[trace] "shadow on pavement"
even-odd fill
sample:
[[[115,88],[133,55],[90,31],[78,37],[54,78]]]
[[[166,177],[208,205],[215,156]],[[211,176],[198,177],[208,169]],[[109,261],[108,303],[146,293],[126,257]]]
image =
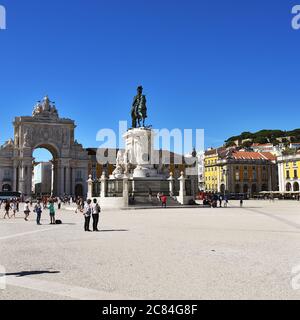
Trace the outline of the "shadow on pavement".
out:
[[[98,230],[101,232],[127,232],[130,230],[122,229],[117,229],[113,230]]]
[[[56,274],[61,272],[59,271],[21,271],[23,272],[9,273],[4,274],[7,276],[12,276],[21,277],[33,275],[46,274]]]

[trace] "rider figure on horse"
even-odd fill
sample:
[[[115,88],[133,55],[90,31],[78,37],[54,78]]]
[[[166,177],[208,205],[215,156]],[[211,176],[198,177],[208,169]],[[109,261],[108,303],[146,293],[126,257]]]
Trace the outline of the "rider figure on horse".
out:
[[[137,128],[137,121],[138,123],[138,127],[141,127],[141,119],[143,128],[145,125],[145,120],[147,117],[146,97],[143,93],[143,88],[144,87],[140,86],[137,89],[137,94],[134,98],[131,111],[132,123],[132,128]]]

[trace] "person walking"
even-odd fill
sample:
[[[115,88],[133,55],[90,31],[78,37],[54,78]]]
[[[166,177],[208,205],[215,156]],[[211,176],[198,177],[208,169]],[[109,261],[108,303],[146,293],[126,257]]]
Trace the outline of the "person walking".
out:
[[[12,213],[11,219],[12,217],[16,218],[17,207],[17,203],[15,199],[15,202],[14,200],[11,206],[11,207],[13,211],[13,215]]]
[[[223,197],[221,194],[219,197],[219,207],[221,208],[222,207]]]
[[[84,229],[87,232],[91,232],[91,230],[89,228],[90,224],[90,220],[92,212],[91,201],[89,198],[84,206],[83,213],[85,218]]]
[[[61,202],[62,204],[61,198],[58,198],[57,202],[58,204],[58,210],[62,209],[61,208]]]
[[[53,200],[51,200],[53,199],[49,200],[49,206],[48,206],[50,217],[50,223],[51,225],[55,224],[55,209]]]
[[[99,232],[98,228],[99,216],[99,215],[101,211],[100,205],[98,204],[97,199],[95,199],[93,200],[92,209],[93,226],[93,231],[95,232]]]
[[[166,208],[167,206],[167,199],[166,195],[162,194],[161,199],[161,203],[163,208]]]
[[[227,194],[224,199],[224,209],[226,207],[227,209],[228,203],[228,199]]]
[[[4,207],[5,212],[4,219],[6,219],[6,215],[10,220],[9,214],[10,208],[11,210],[10,202],[7,200]]]
[[[148,196],[149,198],[149,202],[152,202],[152,194],[153,196],[152,190],[153,189],[149,188]]]
[[[80,200],[78,199],[76,202],[76,208],[75,213],[79,213],[78,212],[82,211]]]
[[[243,199],[241,197],[240,202],[240,207],[243,207]]]
[[[41,225],[40,220],[41,220],[42,208],[41,202],[42,201],[38,200],[37,203],[34,208],[34,212],[36,213],[36,221],[37,225]]]
[[[27,221],[28,221],[28,219],[30,212],[29,205],[29,201],[27,201],[25,202],[24,211],[25,216],[24,220]]]

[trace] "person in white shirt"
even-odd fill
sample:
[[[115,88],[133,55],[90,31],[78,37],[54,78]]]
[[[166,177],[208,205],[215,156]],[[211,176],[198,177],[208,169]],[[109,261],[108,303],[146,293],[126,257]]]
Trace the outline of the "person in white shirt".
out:
[[[25,221],[28,221],[28,217],[30,213],[29,205],[29,201],[26,201],[24,209],[25,219],[24,217]]]
[[[17,205],[16,201],[13,201],[12,206],[11,204],[12,211],[13,209],[13,213],[11,217],[11,218],[14,217],[15,219],[17,210]]]
[[[91,230],[89,228],[90,224],[90,220],[92,212],[91,200],[89,198],[84,206],[83,213],[85,218],[84,229],[87,232],[91,232]]]
[[[93,226],[93,231],[95,232],[99,232],[98,228],[99,216],[99,215],[101,211],[100,205],[98,204],[97,199],[95,199],[93,200],[92,209]]]

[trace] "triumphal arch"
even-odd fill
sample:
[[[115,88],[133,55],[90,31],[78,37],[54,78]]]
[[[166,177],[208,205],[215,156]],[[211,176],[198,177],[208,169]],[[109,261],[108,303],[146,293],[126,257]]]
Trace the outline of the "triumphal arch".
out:
[[[52,166],[52,195],[56,196],[71,195],[81,196],[86,195],[87,191],[88,167],[88,152],[74,139],[75,121],[59,117],[58,111],[54,103],[53,104],[47,96],[44,99],[36,104],[33,111],[32,116],[28,116],[16,117],[13,123],[14,127],[14,138],[6,142],[0,149],[0,191],[6,190],[20,192],[25,196],[30,196],[32,192],[33,154],[34,150],[38,148],[45,148],[53,155]]]

